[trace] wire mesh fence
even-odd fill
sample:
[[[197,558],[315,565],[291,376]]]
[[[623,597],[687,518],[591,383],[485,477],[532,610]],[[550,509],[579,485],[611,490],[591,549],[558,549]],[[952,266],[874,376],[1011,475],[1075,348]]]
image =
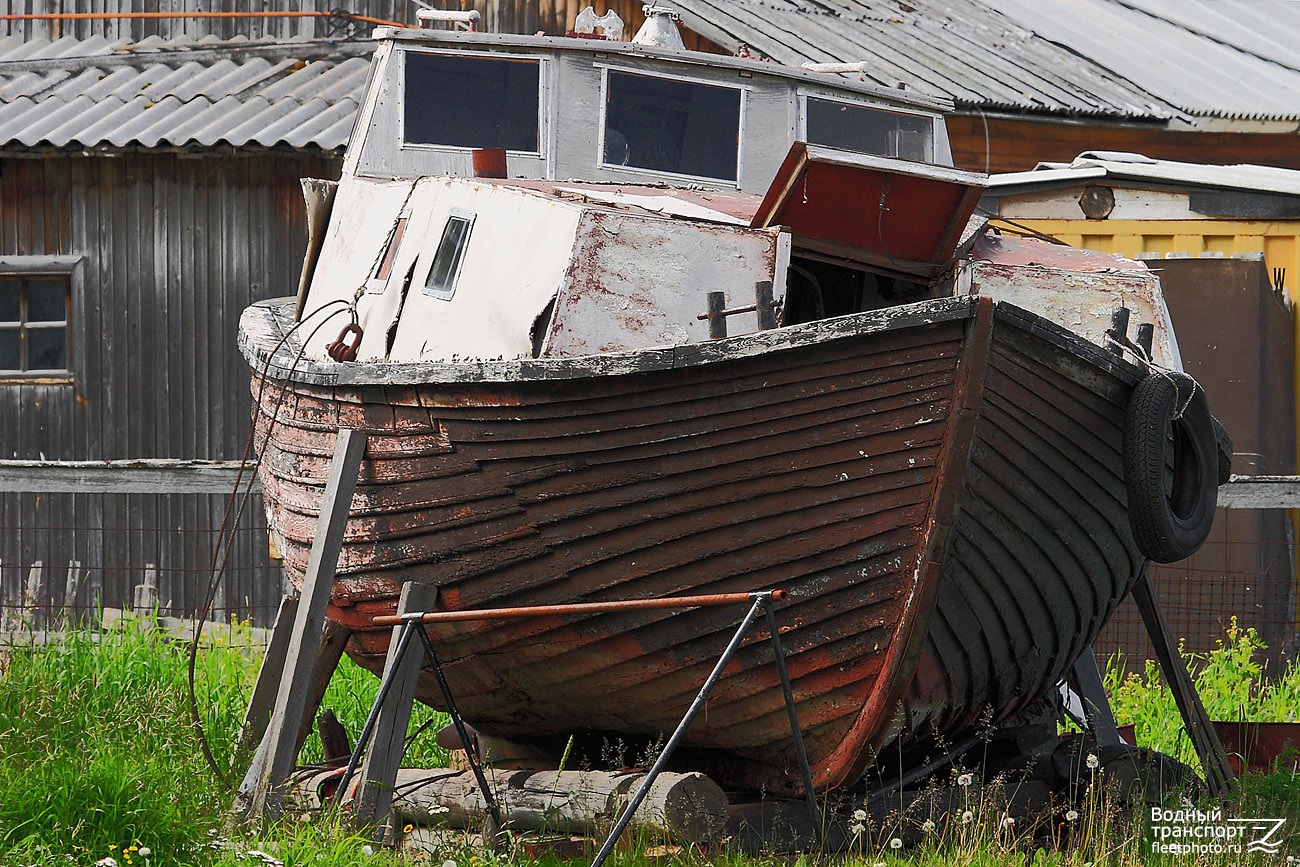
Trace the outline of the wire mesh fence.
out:
[[[260,496],[250,495],[241,513],[226,518],[228,492],[146,493],[27,492],[0,494],[0,631],[62,628],[102,623],[105,610],[124,609],[192,620],[204,613],[210,622],[250,621],[257,626],[271,626],[286,586],[279,564],[270,554]]]

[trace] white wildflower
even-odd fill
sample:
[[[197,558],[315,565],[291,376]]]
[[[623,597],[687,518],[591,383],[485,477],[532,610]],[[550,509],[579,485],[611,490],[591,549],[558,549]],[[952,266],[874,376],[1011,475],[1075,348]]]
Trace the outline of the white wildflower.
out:
[[[974,819],[974,815],[972,811],[967,810],[962,813],[961,820],[963,824],[967,824],[971,823]]]
[[[458,867],[457,862],[451,859],[449,859],[443,862],[442,867]]]
[[[361,854],[368,857],[373,856],[374,852],[373,847],[369,844],[364,844],[360,850]]]
[[[973,775],[970,773],[963,773],[958,777],[957,782],[958,785],[964,787],[969,787],[973,781]]]
[[[867,813],[862,809],[858,809],[854,811],[853,816],[854,820],[860,822],[864,822],[867,818]]]
[[[921,827],[924,832],[928,834],[936,832],[937,824],[931,819],[927,819],[922,825]]]
[[[865,826],[861,823],[856,823],[856,822],[849,825],[849,832],[855,837],[859,837],[865,832]]]
[[[1011,815],[1003,814],[1001,821],[1001,827],[1005,829],[1010,829],[1014,828],[1015,820]]]
[[[108,856],[96,862],[95,867],[118,867],[118,863],[116,859],[110,856]]]
[[[1071,809],[1066,812],[1065,817],[1067,822],[1074,822],[1079,819],[1079,814],[1077,810]]]
[[[894,837],[889,840],[889,845],[891,849],[898,850],[903,847],[903,841],[898,837]]]
[[[1096,770],[1099,766],[1100,763],[1097,755],[1089,753],[1086,758],[1086,766],[1091,770]]]
[[[141,846],[138,851],[138,853],[141,857],[146,858],[150,857],[152,853],[151,849],[147,846]]]

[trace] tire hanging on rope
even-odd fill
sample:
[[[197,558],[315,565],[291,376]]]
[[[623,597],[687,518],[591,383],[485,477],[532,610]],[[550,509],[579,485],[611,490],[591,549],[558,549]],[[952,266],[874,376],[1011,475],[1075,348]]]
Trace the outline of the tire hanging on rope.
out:
[[[1140,381],[1131,395],[1124,426],[1123,453],[1130,522],[1137,545],[1144,555],[1155,562],[1168,563],[1186,558],[1199,549],[1208,536],[1213,523],[1221,465],[1216,430],[1203,389],[1185,373],[1154,372]]]

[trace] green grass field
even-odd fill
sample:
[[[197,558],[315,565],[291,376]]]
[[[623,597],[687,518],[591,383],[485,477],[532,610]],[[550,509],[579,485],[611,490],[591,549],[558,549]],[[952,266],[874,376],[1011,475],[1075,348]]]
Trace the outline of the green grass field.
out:
[[[188,647],[167,641],[145,621],[113,632],[76,632],[56,646],[0,649],[0,866],[93,865],[110,858],[118,865],[374,865],[411,863],[392,852],[378,850],[336,823],[284,824],[253,835],[228,829],[233,744],[260,658],[234,629],[230,638],[201,648],[196,656],[196,698],[205,738],[225,780],[210,768],[191,718],[187,685]],[[1101,794],[1086,798],[1080,809],[1045,817],[1033,829],[1007,822],[985,790],[970,785],[960,820],[944,825],[919,825],[919,843],[903,846],[896,828],[862,827],[851,852],[763,858],[726,852],[664,849],[647,841],[617,855],[608,863],[797,867],[816,864],[873,865],[1098,865],[1222,863],[1288,864],[1287,856],[1300,856],[1300,781],[1292,763],[1269,774],[1246,777],[1241,798],[1225,810],[1226,816],[1287,818],[1281,854],[1212,860],[1147,854],[1144,822],[1113,810]],[[1300,669],[1265,684],[1256,663],[1262,648],[1253,631],[1231,628],[1215,652],[1191,660],[1212,718],[1293,721],[1300,707]],[[1127,675],[1112,661],[1107,675],[1120,721],[1136,723],[1139,742],[1194,762],[1170,697],[1154,669]],[[353,736],[361,729],[378,681],[345,659],[325,700]],[[485,867],[526,861],[518,850],[491,854],[450,843],[446,850],[423,859],[441,867]],[[431,738],[440,721],[433,711],[418,708],[415,724],[430,722],[429,733],[413,741],[406,764],[437,767],[447,759]],[[313,735],[302,760],[320,757]]]

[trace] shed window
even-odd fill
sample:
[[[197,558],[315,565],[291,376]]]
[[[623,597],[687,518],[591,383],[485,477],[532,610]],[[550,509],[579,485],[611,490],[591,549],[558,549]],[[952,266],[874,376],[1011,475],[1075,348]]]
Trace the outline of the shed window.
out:
[[[453,210],[448,218],[424,283],[423,294],[449,301],[455,291],[456,283],[475,215],[468,212]]]
[[[738,174],[742,89],[610,70],[607,79],[603,136],[602,164],[736,182]]]
[[[538,153],[540,117],[540,60],[492,58],[408,51],[405,55],[404,79],[403,138],[405,143],[472,148],[496,148],[533,153]]]
[[[806,138],[809,143],[884,156],[927,162],[933,162],[934,122],[930,117],[902,113],[848,102],[812,97],[808,97],[806,103]]]
[[[68,373],[69,343],[70,279],[69,275],[7,274],[0,272],[0,375],[19,373],[49,373],[64,374]]]

